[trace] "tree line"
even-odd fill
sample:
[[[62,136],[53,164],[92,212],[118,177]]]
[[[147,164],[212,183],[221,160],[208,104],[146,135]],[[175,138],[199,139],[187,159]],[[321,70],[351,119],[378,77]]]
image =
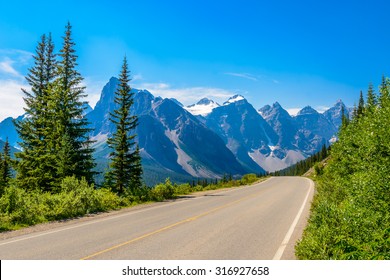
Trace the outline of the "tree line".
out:
[[[315,168],[316,172],[317,173],[321,173],[321,170],[319,163],[325,159],[326,159],[329,154],[331,147],[332,146],[326,146],[324,143],[321,149],[321,150],[305,159],[298,162],[284,169],[269,173],[269,175],[274,176],[301,176],[303,175],[313,167]]]
[[[338,141],[332,145],[329,158],[323,172],[316,178],[316,187],[317,191],[312,204],[312,209],[308,225],[304,232],[303,237],[296,247],[296,255],[301,259],[390,259],[390,128],[389,124],[390,114],[390,79],[383,77],[377,95],[372,84],[369,85],[365,99],[361,91],[358,104],[354,109],[351,120],[344,118],[338,137]]]
[[[62,46],[57,55],[51,34],[42,35],[35,51],[33,66],[29,69],[26,79],[31,89],[23,89],[25,106],[25,117],[19,121],[15,121],[16,128],[21,140],[20,145],[21,151],[15,154],[16,159],[13,163],[15,178],[11,180],[9,150],[5,149],[0,158],[0,165],[3,175],[0,181],[3,190],[12,181],[17,187],[29,190],[39,190],[44,192],[57,193],[61,191],[61,184],[66,177],[74,177],[78,180],[85,180],[90,185],[94,184],[95,166],[93,155],[92,141],[89,136],[92,129],[88,127],[89,124],[84,112],[87,105],[85,98],[85,88],[82,83],[84,79],[77,69],[78,59],[75,48],[75,43],[72,37],[72,27],[69,22],[65,28],[65,33],[62,39]],[[106,171],[104,186],[120,195],[130,195],[136,193],[141,186],[142,169],[139,149],[135,142],[135,135],[134,130],[138,123],[137,116],[131,115],[130,109],[133,104],[133,96],[129,84],[130,80],[127,60],[125,56],[120,74],[120,82],[115,95],[115,101],[117,108],[110,116],[110,121],[115,125],[116,130],[108,139],[108,144],[111,149],[109,170]]]

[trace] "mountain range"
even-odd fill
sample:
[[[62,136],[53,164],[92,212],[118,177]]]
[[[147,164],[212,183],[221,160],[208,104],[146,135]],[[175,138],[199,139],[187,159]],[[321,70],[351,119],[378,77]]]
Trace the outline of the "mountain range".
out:
[[[195,104],[185,107],[178,100],[153,96],[149,91],[133,89],[134,103],[131,113],[138,115],[139,121],[136,132],[144,170],[144,180],[149,185],[162,181],[168,177],[177,182],[186,182],[196,178],[220,178],[227,174],[238,176],[248,173],[265,173],[285,168],[313,154],[336,139],[338,129],[341,123],[341,111],[350,112],[340,100],[331,108],[321,114],[309,106],[300,110],[296,116],[292,116],[277,102],[272,105],[267,105],[257,110],[241,95],[233,96],[221,105],[205,97]],[[119,80],[113,76],[102,90],[100,98],[94,109],[86,108],[85,112],[92,129],[91,138],[95,141],[94,145],[97,170],[101,172],[108,168],[109,155],[110,151],[106,141],[116,128],[109,122],[109,112],[115,109],[114,96]],[[13,147],[18,148],[19,139],[11,117],[0,122],[0,141],[7,138]]]

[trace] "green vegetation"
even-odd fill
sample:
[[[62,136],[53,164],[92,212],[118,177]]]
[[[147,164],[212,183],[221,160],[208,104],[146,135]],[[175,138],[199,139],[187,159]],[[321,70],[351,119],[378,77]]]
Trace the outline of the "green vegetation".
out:
[[[326,159],[329,154],[331,146],[327,147],[324,144],[321,150],[313,155],[301,161],[297,162],[297,163],[282,170],[276,171],[270,174],[272,176],[300,176],[305,174],[310,168],[314,167],[316,174],[321,174],[322,172],[322,165],[319,163],[325,159]]]
[[[27,190],[23,188],[19,188],[12,184],[6,188],[4,193],[0,200],[0,231],[16,229],[25,226],[33,225],[39,223],[70,218],[84,215],[90,213],[105,211],[112,209],[116,209],[130,204],[129,202],[106,189],[95,190],[85,179],[78,180],[76,177],[65,177],[61,183],[61,191],[55,194],[38,190]]]
[[[138,118],[130,113],[133,102],[133,94],[128,83],[130,81],[129,77],[127,61],[125,56],[120,76],[118,88],[115,94],[115,102],[119,107],[111,115],[110,121],[116,126],[116,130],[112,137],[108,138],[107,142],[112,151],[110,155],[111,162],[110,169],[106,174],[105,182],[105,186],[110,188],[121,196],[127,191],[134,195],[142,185],[141,179],[142,175],[142,171],[141,158],[139,152],[139,148],[135,141],[136,134],[130,134],[136,127],[138,123]]]
[[[12,176],[12,172],[11,168],[12,162],[10,152],[10,146],[7,138],[3,148],[3,152],[0,152],[0,198],[3,193],[4,193],[4,189],[9,185],[9,181],[11,180]]]
[[[63,39],[63,45],[57,57],[61,58],[57,61],[54,52],[54,46],[50,36],[43,35],[36,49],[35,62],[26,78],[31,87],[31,91],[24,90],[26,107],[25,112],[27,117],[15,124],[21,140],[20,144],[22,151],[15,154],[18,160],[16,167],[17,173],[17,185],[26,189],[56,192],[62,180],[69,176],[75,176],[79,179],[85,178],[89,183],[93,183],[93,174],[92,170],[95,165],[92,156],[93,151],[90,147],[91,142],[88,137],[88,123],[84,115],[85,104],[82,100],[85,96],[82,84],[83,78],[77,70],[77,56],[74,48],[75,44],[71,36],[71,27],[68,22]]]
[[[141,181],[142,169],[139,148],[136,144],[134,131],[138,122],[137,116],[131,114],[133,95],[128,84],[130,80],[126,57],[124,59],[118,88],[115,98],[117,109],[112,112],[110,120],[116,127],[115,133],[109,137],[108,143],[112,151],[110,155],[111,165],[105,176],[104,185],[100,188],[95,188],[93,178],[95,174],[92,170],[95,165],[90,144],[88,122],[84,115],[85,104],[82,100],[85,96],[82,84],[83,78],[77,70],[77,59],[72,38],[71,25],[67,23],[62,48],[57,57],[54,53],[54,46],[51,36],[43,35],[36,49],[34,64],[26,78],[30,86],[30,91],[24,90],[26,107],[25,109],[26,117],[15,124],[21,140],[22,151],[15,154],[17,160],[11,160],[9,142],[5,143],[3,152],[0,153],[0,231],[10,230],[39,223],[82,216],[86,214],[112,210],[152,201],[162,201],[197,191],[217,189],[249,184],[259,180],[255,174],[247,174],[240,180],[225,177],[220,181],[216,180],[198,179],[198,183],[175,185],[168,179],[152,188],[144,186]]]
[[[34,63],[26,78],[30,86],[30,91],[23,90],[25,103],[25,118],[15,123],[21,142],[21,151],[15,154],[17,161],[11,160],[9,142],[5,143],[4,152],[0,154],[0,231],[48,221],[70,218],[86,214],[120,208],[151,199],[150,189],[143,187],[141,182],[142,168],[138,149],[135,145],[134,137],[130,132],[137,126],[137,117],[129,115],[133,102],[130,90],[126,59],[124,60],[119,87],[115,101],[119,108],[112,113],[111,120],[117,127],[117,131],[109,141],[110,147],[114,150],[111,154],[112,162],[105,188],[95,189],[93,169],[96,165],[92,156],[93,151],[90,147],[92,142],[89,138],[90,127],[84,113],[87,104],[83,100],[86,96],[82,84],[83,78],[77,69],[78,65],[71,25],[67,23],[62,47],[57,56],[54,52],[54,46],[51,36],[43,35],[36,48]],[[12,166],[17,174],[13,174]]]
[[[67,219],[81,216],[88,214],[101,212],[133,206],[142,203],[146,203],[154,201],[162,201],[166,199],[174,199],[180,196],[194,192],[200,191],[234,187],[254,183],[260,179],[254,174],[249,174],[244,176],[241,180],[223,181],[204,186],[200,185],[180,184],[181,185],[174,184],[168,179],[163,183],[156,185],[154,188],[144,187],[139,188],[136,193],[130,193],[120,196],[107,188],[96,189],[84,179],[79,180],[74,176],[64,178],[61,183],[59,191],[56,193],[45,192],[40,190],[28,190],[17,187],[12,181],[10,186],[5,188],[4,193],[0,199],[0,231],[13,230],[23,227],[51,221]]]
[[[321,176],[317,176],[317,193],[314,199],[308,225],[304,232],[303,239],[296,245],[296,256],[301,259],[390,259],[390,129],[389,125],[390,113],[390,80],[383,78],[379,96],[374,93],[372,85],[369,86],[366,105],[361,95],[359,102],[359,107],[355,110],[354,117],[350,122],[344,120],[339,135],[339,141],[332,146],[330,157]]]

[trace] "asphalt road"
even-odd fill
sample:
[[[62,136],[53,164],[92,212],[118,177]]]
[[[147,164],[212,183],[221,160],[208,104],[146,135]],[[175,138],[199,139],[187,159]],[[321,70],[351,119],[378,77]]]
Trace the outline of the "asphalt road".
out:
[[[151,206],[138,208],[106,217],[99,217],[70,224],[65,223],[60,227],[39,232],[34,232],[0,241],[0,259],[52,259],[56,260],[63,259],[179,259],[294,259],[294,243],[299,238],[304,226],[313,192],[313,183],[309,179],[297,177],[275,177],[254,185],[220,191],[199,196],[193,196],[169,202],[157,203]]]

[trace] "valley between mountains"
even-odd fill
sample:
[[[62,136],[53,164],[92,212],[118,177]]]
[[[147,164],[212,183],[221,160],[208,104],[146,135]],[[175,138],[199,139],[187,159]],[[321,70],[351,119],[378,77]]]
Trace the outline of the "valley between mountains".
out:
[[[342,111],[351,112],[340,100],[331,108],[321,114],[309,106],[299,111],[296,116],[292,116],[277,102],[271,105],[267,105],[257,110],[243,96],[237,95],[232,97],[221,105],[205,97],[196,104],[185,106],[175,99],[156,97],[147,90],[133,89],[134,97],[133,114],[138,115],[139,121],[136,131],[144,172],[144,181],[148,186],[163,181],[169,176],[174,182],[188,182],[196,178],[221,178],[225,175],[238,176],[249,173],[261,174],[280,170],[308,157],[321,149],[323,145],[329,146],[335,140],[341,121]],[[109,112],[115,109],[114,94],[118,86],[118,78],[112,77],[102,90],[100,99],[94,108],[85,107],[85,113],[92,131],[90,137],[96,142],[92,145],[95,150],[94,157],[97,163],[97,171],[102,172],[108,168],[108,156],[110,151],[106,141],[115,128],[109,120]],[[14,152],[17,151],[19,139],[11,117],[0,122],[0,143],[8,138]],[[97,183],[101,180],[98,174]]]

